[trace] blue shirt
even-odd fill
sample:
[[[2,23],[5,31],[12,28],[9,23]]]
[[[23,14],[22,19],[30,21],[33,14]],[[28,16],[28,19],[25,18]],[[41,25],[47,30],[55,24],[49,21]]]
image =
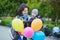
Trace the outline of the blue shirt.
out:
[[[23,15],[25,16],[21,16],[17,15],[16,17],[21,19],[22,17],[24,21],[27,21],[28,17],[28,14]]]

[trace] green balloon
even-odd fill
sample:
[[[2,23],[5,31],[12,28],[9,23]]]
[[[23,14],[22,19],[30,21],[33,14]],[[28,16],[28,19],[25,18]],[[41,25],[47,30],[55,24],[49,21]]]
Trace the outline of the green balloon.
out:
[[[27,38],[27,40],[33,40],[31,38]]]

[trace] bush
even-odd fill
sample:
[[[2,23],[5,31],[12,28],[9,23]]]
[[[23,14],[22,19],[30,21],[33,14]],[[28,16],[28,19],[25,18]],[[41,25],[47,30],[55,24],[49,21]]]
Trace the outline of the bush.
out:
[[[8,26],[9,26],[10,22],[11,24],[12,18],[10,17],[2,17],[2,21],[1,25]]]
[[[52,32],[54,25],[55,24],[51,21],[52,22],[47,21],[43,24],[46,25],[48,25],[50,28],[51,32]]]

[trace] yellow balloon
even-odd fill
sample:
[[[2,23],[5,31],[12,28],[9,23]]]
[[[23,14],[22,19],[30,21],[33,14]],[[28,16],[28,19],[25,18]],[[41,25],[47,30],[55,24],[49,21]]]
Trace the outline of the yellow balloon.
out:
[[[32,27],[34,31],[37,31],[41,29],[42,27],[42,23],[41,19],[34,19],[31,24],[31,28]]]
[[[13,29],[17,31],[22,32],[24,31],[24,26],[23,21],[17,18],[15,18],[14,20],[13,18],[12,25]]]

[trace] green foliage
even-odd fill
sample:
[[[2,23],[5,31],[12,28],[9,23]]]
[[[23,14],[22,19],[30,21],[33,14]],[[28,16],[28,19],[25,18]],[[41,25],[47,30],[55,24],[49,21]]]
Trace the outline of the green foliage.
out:
[[[47,1],[50,3],[54,9],[56,17],[58,16],[58,18],[60,18],[59,14],[60,16],[60,0],[50,0],[52,1]]]
[[[27,6],[28,4],[30,11],[29,12],[33,11],[31,10],[35,8],[39,9],[39,4],[40,6],[41,2],[37,2],[36,0],[30,1],[28,0]]]
[[[39,13],[44,17],[51,17],[52,11],[53,13],[53,8],[50,6],[52,5],[50,5],[46,2],[42,2],[39,9],[40,10]]]
[[[4,16],[4,15],[7,16],[9,14],[10,16],[15,16],[16,15],[16,13],[19,6],[21,3],[27,3],[27,5],[29,6],[29,13],[31,13],[32,9],[37,8],[39,10],[39,13],[41,16],[43,16],[43,17],[47,17],[47,16],[50,17],[53,12],[53,8],[51,7],[51,5],[49,5],[47,2],[44,2],[40,0],[0,0],[0,16]],[[6,15],[5,14],[6,14]]]
[[[58,26],[59,21],[58,23],[58,19],[60,19],[60,0],[49,0],[51,1],[48,0],[49,4],[54,8],[54,13],[52,14],[55,20],[55,22]]]
[[[10,22],[11,24],[12,18],[11,17],[5,18],[7,17],[3,17],[2,20],[2,21],[1,25],[8,26],[9,26]]]
[[[0,0],[0,16],[8,16],[8,14],[11,16],[15,16],[18,8],[20,5],[20,3],[26,2],[25,3],[28,1],[18,0]]]
[[[56,18],[57,14],[59,19],[60,18],[59,13],[60,15],[60,10],[59,12],[60,8],[59,10],[60,6],[59,5],[60,1],[58,0],[59,1],[55,0],[50,0],[52,1],[46,0],[48,1],[40,0],[0,0],[0,16],[5,16],[3,15],[8,16],[8,14],[11,16],[16,16],[16,14],[17,10],[21,3],[26,3],[29,7],[29,13],[31,13],[32,9],[37,8],[39,10],[39,14],[44,17],[47,17]],[[51,16],[51,14],[52,14],[52,15]]]
[[[32,9],[37,8],[39,10],[39,14],[44,17],[54,17],[50,15],[53,13],[54,13],[52,6],[48,4],[50,3],[46,2],[41,2],[43,1],[38,2],[37,0],[30,1],[28,0],[27,6],[28,5],[30,9],[31,10],[29,11],[30,13]]]

